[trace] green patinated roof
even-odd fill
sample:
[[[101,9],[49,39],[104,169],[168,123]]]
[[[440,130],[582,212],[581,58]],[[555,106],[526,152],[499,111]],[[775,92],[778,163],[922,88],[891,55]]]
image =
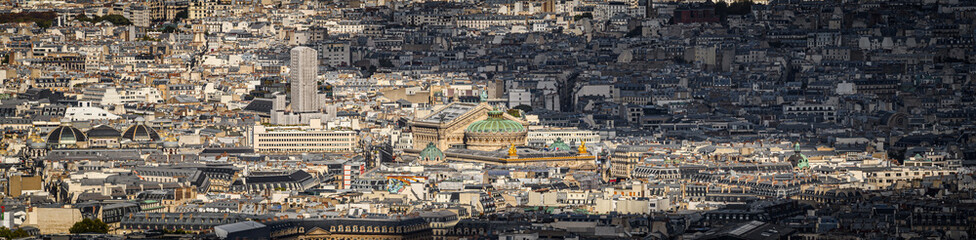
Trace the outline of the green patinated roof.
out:
[[[467,127],[466,132],[484,133],[501,132],[518,132],[526,130],[521,123],[503,118],[501,111],[488,111],[489,118],[484,120],[478,121],[471,124]]]
[[[550,149],[555,150],[570,150],[573,149],[560,138],[558,138],[550,145]]]
[[[807,157],[805,155],[801,154],[800,155],[802,158],[802,160],[798,162],[796,167],[801,169],[805,168],[809,168],[809,161]]]
[[[431,142],[419,153],[419,157],[424,160],[443,160],[445,156],[445,154],[439,149],[436,146],[433,142]]]

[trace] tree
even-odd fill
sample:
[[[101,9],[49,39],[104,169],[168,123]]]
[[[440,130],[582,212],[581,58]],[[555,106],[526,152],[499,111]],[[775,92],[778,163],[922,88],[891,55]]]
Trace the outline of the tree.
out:
[[[573,17],[574,21],[578,21],[584,18],[588,18],[591,19],[593,18],[592,13],[582,13],[584,14],[577,15]]]
[[[132,24],[130,20],[121,15],[115,14],[110,14],[112,15],[107,15],[102,17],[97,20],[100,21],[108,21],[114,25],[119,26],[130,25]]]
[[[176,27],[171,25],[167,25],[161,29],[161,32],[166,33],[173,33],[177,31],[179,29]]]
[[[73,234],[90,233],[108,233],[109,228],[107,224],[98,219],[92,219],[86,218],[81,221],[75,223],[68,231]]]
[[[388,59],[383,58],[385,59],[379,59],[379,65],[382,67],[386,68],[390,68],[394,67],[393,63]]]
[[[90,22],[93,20],[84,13],[82,13],[78,15],[77,14],[76,19],[80,21]]]
[[[19,228],[15,230],[11,231],[11,230],[5,227],[0,227],[0,237],[2,237],[7,239],[11,239],[27,237],[30,235],[24,230]]]
[[[748,15],[751,11],[751,7],[754,3],[750,0],[736,0],[730,4],[723,1],[714,4],[715,13],[718,17],[724,21],[728,16],[733,15]]]
[[[99,17],[99,16],[92,17],[88,17],[88,16],[84,14],[80,14],[75,18],[80,21],[85,21],[95,23],[103,21],[108,21],[114,25],[119,26],[128,25],[132,24],[130,20],[121,15],[115,14],[107,15]]]
[[[642,27],[636,27],[633,29],[624,36],[628,38],[638,37],[642,36]]]
[[[177,12],[175,16],[175,20],[178,21],[182,19],[184,19],[188,18],[188,12],[186,10],[182,10],[184,11]]]
[[[720,16],[720,17],[724,19],[728,14],[728,5],[726,2],[722,1],[720,2],[715,4],[714,6],[715,10],[715,14]]]
[[[165,229],[161,230],[161,233],[168,234],[188,234],[189,232],[181,228],[173,230]]]
[[[159,39],[156,39],[151,37],[147,35],[143,35],[143,36],[137,39],[137,40],[142,41],[159,41]]]
[[[0,14],[0,23],[19,23],[34,22],[38,27],[43,28],[47,28],[52,26],[54,20],[57,16],[57,14],[53,12],[22,12],[18,13],[6,13]]]
[[[522,104],[524,105],[519,105],[512,108],[513,109],[518,109],[523,111],[521,112],[530,112],[534,109],[530,106],[526,105]]]
[[[520,109],[516,109],[512,108],[514,109],[508,109],[507,112],[510,115],[516,117],[521,117],[519,110]]]
[[[751,0],[738,0],[728,5],[728,11],[729,15],[745,15],[751,13],[751,10],[753,3]]]

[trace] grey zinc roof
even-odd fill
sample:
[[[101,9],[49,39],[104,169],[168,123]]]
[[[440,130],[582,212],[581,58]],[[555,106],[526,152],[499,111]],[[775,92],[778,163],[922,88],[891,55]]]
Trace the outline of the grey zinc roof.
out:
[[[471,110],[477,106],[477,104],[467,103],[453,103],[442,109],[429,115],[418,121],[429,123],[443,123],[450,122]]]
[[[241,232],[249,230],[262,228],[266,226],[266,225],[257,222],[251,221],[246,221],[240,222],[230,224],[222,225],[214,227],[218,237],[226,237],[226,234],[229,233]]]

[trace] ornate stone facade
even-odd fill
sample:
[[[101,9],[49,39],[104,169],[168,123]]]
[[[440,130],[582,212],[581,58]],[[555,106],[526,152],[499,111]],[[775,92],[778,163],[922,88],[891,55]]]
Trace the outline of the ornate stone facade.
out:
[[[464,131],[470,124],[487,118],[486,114],[489,110],[489,106],[485,103],[467,103],[455,102],[438,109],[426,116],[410,121],[411,129],[413,133],[413,148],[419,150],[425,148],[430,142],[434,142],[437,149],[448,149],[453,145],[464,144]]]

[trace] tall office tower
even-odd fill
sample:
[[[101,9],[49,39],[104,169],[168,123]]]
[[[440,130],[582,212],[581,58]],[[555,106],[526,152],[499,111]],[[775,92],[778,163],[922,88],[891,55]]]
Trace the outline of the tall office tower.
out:
[[[318,65],[317,51],[308,47],[300,46],[292,49],[290,53],[291,54],[290,71],[291,97],[291,110],[296,113],[311,112],[316,112],[319,110],[318,105],[317,89],[316,80]]]

